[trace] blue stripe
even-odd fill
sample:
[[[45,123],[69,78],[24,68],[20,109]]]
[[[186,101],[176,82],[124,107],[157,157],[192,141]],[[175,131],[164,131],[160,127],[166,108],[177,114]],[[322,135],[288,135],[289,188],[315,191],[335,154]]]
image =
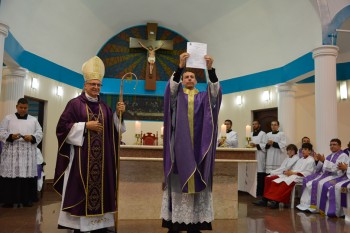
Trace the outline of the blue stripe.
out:
[[[144,89],[145,84],[145,80],[138,80],[137,82],[136,89],[134,90],[136,82],[135,80],[124,80],[123,86],[124,84],[123,93],[125,95],[131,95],[152,96],[162,96],[164,95],[164,91],[167,83],[166,81],[157,81],[156,84],[156,90],[154,91],[148,91]],[[103,85],[101,91],[104,94],[108,94],[119,95],[120,91],[121,79],[109,78],[104,78],[103,81]],[[200,91],[205,91],[206,89],[206,84],[202,83],[197,83],[196,88]]]
[[[312,58],[312,53],[310,52],[282,67],[269,70],[257,73],[229,79],[220,82],[223,90],[223,94],[228,94],[241,91],[264,87],[286,82],[287,81],[314,70],[314,62]],[[79,88],[83,87],[84,80],[82,75],[34,54],[24,50],[24,49],[13,36],[10,32],[5,41],[5,50],[20,66],[33,72],[67,84]],[[131,95],[162,96],[166,85],[166,81],[157,81],[157,91],[148,91],[144,90],[144,80],[139,80],[135,91],[134,89],[133,91],[134,83],[125,82],[124,87],[124,94]],[[101,92],[105,94],[119,94],[120,84],[120,79],[110,78],[104,78]],[[350,62],[337,64],[337,80],[348,80],[350,77]],[[200,83],[196,85],[200,91],[204,91],[206,88],[206,84]],[[300,82],[301,83],[313,82],[314,78],[311,77]]]
[[[326,45],[331,45],[331,37],[328,36],[333,35],[331,34],[337,35],[336,29],[341,29],[342,24],[350,17],[350,5],[348,5],[341,10],[333,17],[332,21],[328,26],[327,28],[323,28],[324,32],[323,33],[323,44]]]
[[[289,80],[314,70],[314,63],[311,52],[297,59],[282,67],[270,70],[248,75],[221,81],[222,90],[223,94],[227,94],[237,92],[274,85],[285,82]]]
[[[9,31],[8,36],[5,40],[4,50],[5,50],[13,60],[17,61],[19,58],[25,51],[24,49],[19,43],[13,36],[11,32],[10,33]]]

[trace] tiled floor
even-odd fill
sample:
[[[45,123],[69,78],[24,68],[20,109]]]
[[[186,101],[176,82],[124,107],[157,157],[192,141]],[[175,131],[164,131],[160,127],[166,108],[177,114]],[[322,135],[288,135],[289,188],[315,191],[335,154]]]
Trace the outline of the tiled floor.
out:
[[[243,233],[260,233],[273,232],[277,233],[302,232],[312,233],[321,232],[338,232],[350,232],[350,223],[346,223],[344,218],[329,218],[321,216],[317,214],[305,214],[296,210],[284,208],[273,210],[262,207],[256,207],[250,203],[255,199],[245,193],[239,193],[239,220],[215,220],[213,223],[213,229],[212,233],[232,233],[236,232]],[[60,204],[58,194],[47,190],[43,195],[43,199],[32,207],[19,208],[15,209],[0,208],[0,233],[66,233],[71,231],[57,229],[57,221],[59,208]],[[166,229],[160,228],[161,220],[140,220],[136,221],[126,220],[119,220],[118,233],[167,233]]]

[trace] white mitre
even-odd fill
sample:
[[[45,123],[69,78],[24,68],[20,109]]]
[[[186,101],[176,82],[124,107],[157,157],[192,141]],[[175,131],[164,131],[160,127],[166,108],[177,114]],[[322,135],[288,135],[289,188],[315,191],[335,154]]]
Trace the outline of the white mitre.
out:
[[[101,83],[105,73],[105,67],[103,62],[99,57],[95,56],[94,56],[84,63],[82,67],[82,70],[85,82],[88,81],[95,79],[97,79],[101,81]]]

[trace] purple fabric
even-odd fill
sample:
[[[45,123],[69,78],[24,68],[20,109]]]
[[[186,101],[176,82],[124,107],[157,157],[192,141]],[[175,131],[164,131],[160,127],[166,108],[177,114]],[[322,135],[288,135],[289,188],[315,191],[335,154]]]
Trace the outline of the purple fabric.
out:
[[[317,204],[317,195],[318,185],[319,181],[332,174],[329,172],[325,171],[322,175],[318,177],[314,174],[305,178],[303,186],[304,184],[305,186],[307,182],[313,180],[312,183],[311,196],[311,200],[310,205],[316,206]],[[331,154],[326,157],[326,161],[327,160],[333,163],[336,163],[337,160],[342,153],[342,150],[339,150],[333,157],[332,154]],[[312,177],[316,177],[316,179],[311,179]]]
[[[82,147],[74,146],[74,156],[69,177],[67,183],[65,199],[63,201],[63,210],[77,216],[96,215],[100,215],[107,212],[114,212],[116,205],[115,193],[116,187],[116,158],[118,137],[113,120],[113,114],[110,108],[101,100],[95,103],[88,101],[85,96],[85,92],[79,96],[69,101],[59,120],[56,130],[56,134],[58,139],[58,149],[59,147],[54,180],[54,188],[58,193],[62,194],[63,186],[64,173],[69,163],[70,157],[70,144],[65,142],[67,136],[74,123],[83,122],[88,122],[87,105],[95,115],[99,115],[99,107],[102,111],[101,122],[103,121],[104,127],[103,140],[100,141],[103,148],[101,153],[95,153],[92,149],[88,151],[89,146],[88,143],[93,138],[93,131],[85,136],[84,142]],[[104,183],[97,187],[90,187],[89,182],[94,182],[94,178],[100,180]],[[88,210],[92,203],[94,203],[94,210]],[[96,165],[92,167],[90,163],[94,159]],[[92,188],[94,188],[94,195],[91,195]],[[97,164],[98,159],[103,162]]]
[[[312,180],[313,180],[319,176],[320,176],[321,172],[317,172],[317,173],[312,174],[304,178],[303,181],[302,191],[304,191],[305,188],[307,183]]]
[[[350,150],[350,148],[347,148],[342,151],[349,156]]]
[[[317,204],[317,197],[318,185],[319,181],[329,176],[330,174],[330,172],[326,172],[324,173],[320,176],[316,178],[316,179],[312,181],[311,196],[310,206],[311,205],[316,206]]]
[[[319,209],[324,212],[327,216],[334,217],[336,217],[336,209],[335,190],[335,185],[338,183],[347,179],[347,177],[345,174],[344,176],[338,177],[334,179],[328,181],[323,184],[321,194],[320,200],[320,204]],[[328,212],[326,214],[326,207],[327,199],[329,204]],[[327,197],[328,195],[328,199]]]
[[[298,154],[301,159],[303,156],[302,152],[302,148],[298,149]]]
[[[40,164],[38,164],[37,167],[37,176],[39,180],[41,177],[42,172],[43,170],[43,166]]]
[[[217,129],[217,121],[221,99],[221,88],[215,103],[211,103],[210,91],[208,86],[207,92],[201,92],[195,95],[194,106],[194,145],[192,145],[188,120],[188,105],[187,96],[181,87],[178,90],[174,112],[172,112],[170,90],[169,82],[165,90],[164,107],[164,172],[166,186],[168,183],[170,174],[174,173],[179,175],[181,187],[184,193],[188,193],[188,186],[187,181],[194,172],[195,186],[195,192],[199,192],[205,189],[212,178],[216,151]],[[170,143],[174,140],[174,146]]]
[[[347,182],[346,181],[343,185],[342,183],[341,190],[341,206],[346,208],[348,207],[347,203],[347,199],[348,187],[347,187],[350,183],[350,181]]]

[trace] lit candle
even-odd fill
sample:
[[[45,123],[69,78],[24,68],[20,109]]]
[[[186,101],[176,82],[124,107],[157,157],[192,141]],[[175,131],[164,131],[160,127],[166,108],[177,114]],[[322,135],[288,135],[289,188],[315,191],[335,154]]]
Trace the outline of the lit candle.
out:
[[[251,137],[251,126],[250,125],[246,125],[246,137]]]
[[[161,135],[163,135],[164,129],[163,125],[161,128]]]
[[[221,137],[226,137],[226,126],[227,125],[223,124],[221,126]]]
[[[140,121],[136,121],[135,124],[135,134],[141,134],[141,122]]]

